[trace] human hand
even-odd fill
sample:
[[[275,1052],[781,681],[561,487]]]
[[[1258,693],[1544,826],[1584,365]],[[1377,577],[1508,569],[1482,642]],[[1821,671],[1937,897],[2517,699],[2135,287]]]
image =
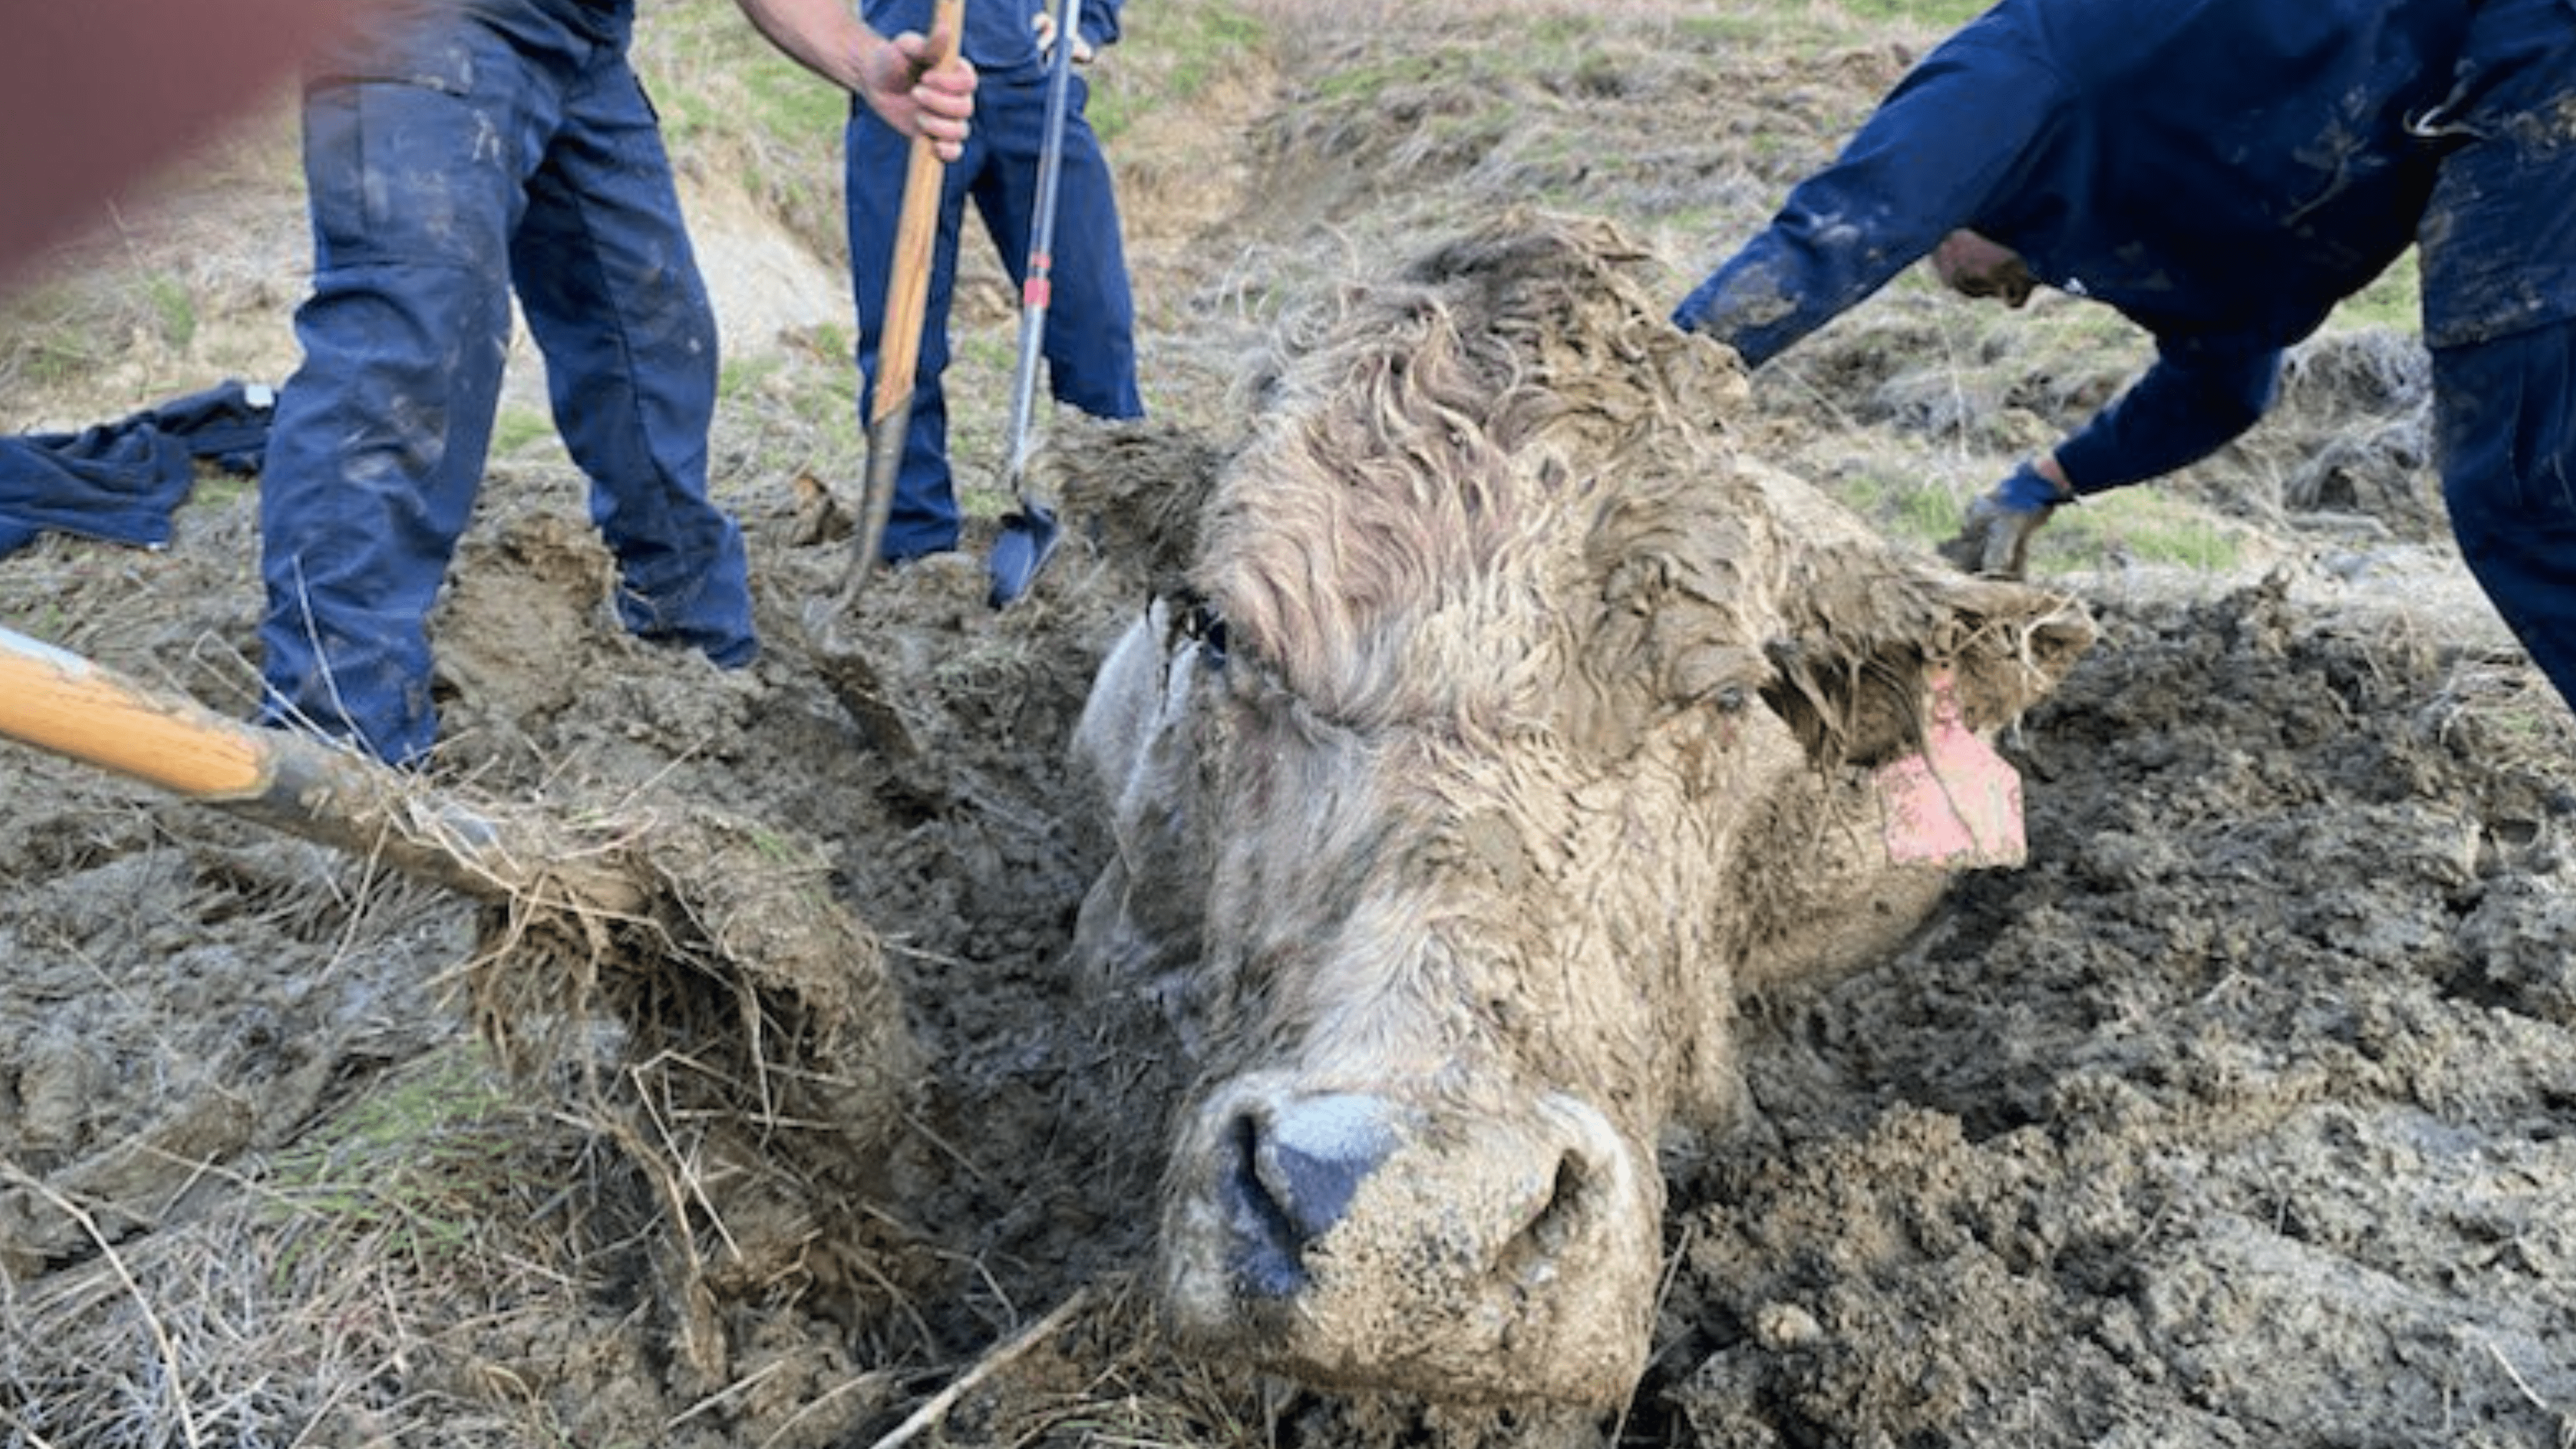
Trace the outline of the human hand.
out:
[[[930,139],[941,162],[958,160],[969,132],[977,77],[972,65],[957,52],[957,35],[938,30],[928,36],[908,31],[890,38],[869,56],[860,93],[872,111],[900,133]]]
[[[1057,31],[1057,23],[1052,12],[1041,10],[1032,15],[1032,24],[1038,51],[1042,61],[1051,59]],[[1081,66],[1090,64],[1095,55],[1095,48],[1078,33],[1074,36],[1070,58],[1073,64]]]
[[[2073,493],[2027,462],[1988,493],[1972,501],[1965,512],[1959,534],[1939,546],[1938,552],[1957,568],[1984,576],[2012,580],[2023,578],[2030,539],[2060,505],[2073,501]]]

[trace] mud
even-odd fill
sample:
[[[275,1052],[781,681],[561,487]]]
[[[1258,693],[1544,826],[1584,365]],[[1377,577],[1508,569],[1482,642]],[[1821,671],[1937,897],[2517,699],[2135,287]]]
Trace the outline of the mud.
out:
[[[1060,963],[1099,851],[1062,755],[1090,669],[1158,570],[1120,516],[1159,499],[1122,441],[1058,430],[1085,524],[1028,603],[994,614],[972,549],[883,578],[834,642],[809,628],[844,559],[757,395],[719,425],[719,489],[752,540],[766,654],[733,675],[620,634],[575,474],[541,455],[501,458],[437,619],[449,782],[572,816],[674,800],[758,825],[746,847],[705,857],[712,888],[819,890],[866,926],[926,1063],[881,1149],[831,1191],[645,1089],[616,1016],[509,1009],[556,1035],[517,1073],[475,1033],[474,980],[495,938],[481,908],[430,885],[11,747],[0,780],[0,1444],[872,1444],[922,1413],[949,1444],[1519,1444],[1582,1438],[1671,1445],[2567,1445],[2576,1429],[2576,724],[2487,615],[2446,546],[2421,441],[2420,357],[2378,332],[2320,339],[2268,431],[2172,485],[2251,541],[2232,571],[2038,561],[2105,629],[2068,681],[2002,743],[2025,776],[2031,863],[1961,877],[1929,927],[1885,960],[1838,979],[1767,986],[1743,1015],[1756,1126],[1675,1172],[1655,1353],[1640,1394],[1611,1420],[1524,1419],[1314,1394],[1173,1354],[1138,1297],[1166,1110],[1184,1072],[1150,1004],[1095,996]],[[1578,38],[1571,59],[1518,62],[1428,22],[1398,36],[1422,62],[1393,99],[1318,88],[1358,56],[1310,45],[1127,140],[1138,286],[1150,312],[1149,401],[1196,446],[1224,447],[1248,401],[1227,392],[1281,301],[1409,246],[1426,219],[1550,188],[1648,224],[1682,276],[1707,261],[1705,231],[1743,226],[1893,78],[1902,56],[1872,42],[1792,71],[1681,29]],[[1892,295],[1756,386],[1777,461],[1833,483],[1893,469],[1955,490],[2090,405],[2082,376],[1953,371],[1977,424],[1921,404],[1924,341],[1955,325],[1928,299]],[[57,538],[0,561],[0,620],[225,709],[246,710],[257,609],[251,496],[209,483],[153,554]],[[123,415],[139,387],[229,358],[208,338],[114,374],[25,393],[9,421],[28,428]],[[862,650],[911,752],[835,693],[823,643]],[[795,335],[728,334],[731,347],[837,375]],[[292,192],[229,203],[291,236]],[[243,287],[244,329],[275,327],[277,296]]]

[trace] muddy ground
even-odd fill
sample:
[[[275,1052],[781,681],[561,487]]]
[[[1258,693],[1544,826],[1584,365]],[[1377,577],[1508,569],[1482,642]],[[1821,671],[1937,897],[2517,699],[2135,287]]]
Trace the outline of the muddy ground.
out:
[[[1519,1443],[1517,1420],[1315,1396],[1168,1353],[1139,1295],[1164,1110],[1187,1077],[1150,1009],[1088,996],[1059,960],[1099,852],[1060,762],[1090,668],[1144,588],[1101,479],[1150,495],[1110,438],[1055,430],[1095,520],[1022,607],[990,612],[972,553],[883,579],[842,632],[883,686],[856,710],[809,627],[843,560],[804,476],[851,462],[794,409],[801,378],[837,388],[838,264],[701,159],[690,192],[743,376],[717,434],[718,489],[750,534],[768,652],[737,675],[620,635],[576,475],[540,445],[500,455],[436,626],[447,728],[436,788],[662,838],[715,815],[758,847],[676,867],[777,883],[876,943],[925,1066],[896,1123],[856,1153],[790,1120],[671,1110],[709,1043],[662,1043],[646,1063],[619,1019],[511,1007],[516,1071],[474,1030],[476,992],[559,980],[564,951],[492,955],[494,914],[450,891],[12,746],[0,779],[0,1444],[862,1445],[913,1432],[968,1445]],[[2202,568],[2143,547],[2167,516],[2113,511],[2088,555],[2044,545],[2038,567],[2103,623],[2101,644],[2004,744],[2025,775],[2032,863],[1961,877],[1932,925],[1890,960],[1748,1003],[1747,1056],[1759,1122],[1677,1177],[1654,1365],[1605,1437],[1688,1446],[2570,1445],[2576,1429],[2576,724],[2489,616],[2449,550],[2424,449],[2422,363],[2404,332],[2354,321],[2304,349],[2282,409],[2258,434],[2161,490],[2214,548]],[[1369,49],[1297,31],[1120,136],[1152,407],[1186,439],[1232,436],[1235,381],[1293,299],[1509,200],[1617,215],[1670,257],[1677,293],[1894,79],[1919,34],[1797,30],[1787,62],[1712,27],[1551,19],[1542,45],[1502,47],[1485,24],[1384,11]],[[1921,290],[1900,290],[1757,379],[1756,446],[1901,532],[1917,499],[1934,518],[2091,406],[2144,352],[2043,302],[2034,345]],[[208,313],[183,341],[142,322],[90,372],[10,367],[7,423],[29,429],[97,421],[236,372],[284,375],[300,226],[294,189],[252,166],[139,212],[100,266],[188,278]],[[250,488],[209,475],[157,552],[54,537],[0,562],[0,621],[239,713],[259,608]],[[1001,371],[968,366],[961,463],[988,489]],[[1007,366],[1008,293],[985,271],[959,323]]]

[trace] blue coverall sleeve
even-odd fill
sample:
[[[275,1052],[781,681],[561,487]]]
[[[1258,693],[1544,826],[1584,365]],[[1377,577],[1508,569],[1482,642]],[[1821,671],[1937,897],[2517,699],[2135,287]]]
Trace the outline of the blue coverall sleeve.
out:
[[[1964,33],[1920,63],[1854,136],[1834,163],[1796,186],[1771,224],[1690,293],[1672,314],[1676,325],[1724,340],[1756,367],[1877,291],[1956,229],[1971,225],[2006,188],[2057,112],[2061,83],[2055,71],[2018,46],[1974,42]]]
[[[1095,49],[1104,48],[1116,42],[1121,36],[1121,0],[1082,0],[1079,21],[1080,31]]]
[[[2207,456],[2251,427],[2268,408],[2275,394],[2283,354],[2280,348],[2239,338],[2158,338],[2158,359],[2136,383],[2055,450],[2055,457],[2077,495],[2092,494],[2165,474]]]

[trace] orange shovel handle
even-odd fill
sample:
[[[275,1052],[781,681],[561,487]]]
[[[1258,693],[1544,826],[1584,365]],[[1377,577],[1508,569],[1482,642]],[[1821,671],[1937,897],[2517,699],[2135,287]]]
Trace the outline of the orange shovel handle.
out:
[[[931,139],[917,134],[911,141],[880,331],[867,422],[867,449],[854,550],[842,590],[845,601],[861,587],[875,563],[890,512],[916,386],[917,369],[945,167]],[[962,32],[964,0],[936,0],[929,34],[932,65],[945,63]]]
[[[255,726],[222,716],[183,696],[156,691],[70,652],[0,628],[0,736],[107,770],[308,840],[370,858],[485,900],[509,900],[543,887],[610,910],[634,909],[644,894],[620,869],[588,859],[543,820],[494,815],[447,800],[426,783],[311,735]]]
[[[0,628],[0,735],[210,804],[259,797],[277,775],[272,742],[260,732],[218,716],[191,701],[163,697],[140,688],[78,656]]]

